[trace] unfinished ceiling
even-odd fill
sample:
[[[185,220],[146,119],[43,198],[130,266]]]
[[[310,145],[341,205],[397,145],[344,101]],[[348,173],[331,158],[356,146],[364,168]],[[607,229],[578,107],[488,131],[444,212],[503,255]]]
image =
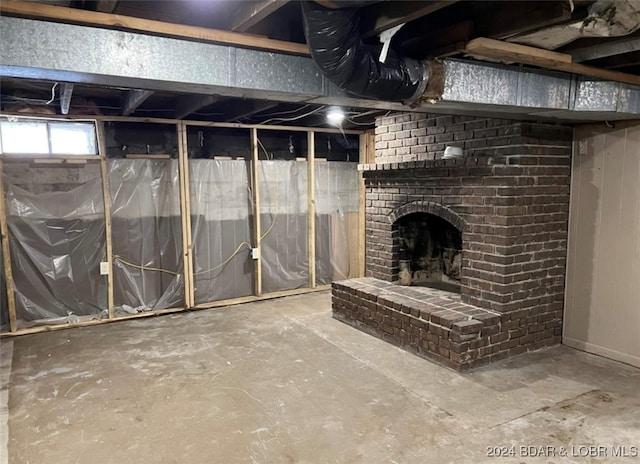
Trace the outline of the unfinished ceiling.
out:
[[[633,86],[640,84],[640,0],[593,1],[575,0],[571,1],[478,2],[468,1],[405,1],[333,2],[332,6],[356,5],[361,7],[360,32],[366,43],[379,46],[379,33],[403,24],[391,41],[390,50],[400,55],[422,60],[437,58],[460,58],[523,65],[527,68],[483,66],[463,68],[475,94],[479,91],[475,76],[499,73],[516,77],[505,101],[446,100],[454,96],[461,98],[461,87],[445,89],[443,101],[429,107],[428,111],[479,113],[480,109],[472,104],[483,105],[483,110],[496,115],[526,105],[536,94],[545,102],[531,102],[531,111],[523,112],[522,116],[574,120],[631,118],[640,106],[640,90]],[[64,79],[5,72],[2,68],[2,111],[41,112],[87,115],[99,114],[266,124],[290,124],[321,127],[327,125],[325,114],[327,106],[333,103],[331,86],[322,81],[323,92],[316,92],[315,98],[291,98],[254,92],[218,93],[205,89],[158,86],[136,86],[102,80],[67,79],[73,86],[64,83]],[[112,0],[20,2],[5,0],[0,5],[2,15],[48,20],[190,38],[201,36],[207,41],[220,43],[240,37],[233,34],[229,40],[222,31],[244,33],[249,48],[268,49],[273,44],[287,55],[307,56],[301,9],[298,1],[274,0],[248,1],[116,1]],[[348,101],[345,128],[367,128],[373,125],[375,117],[401,107],[360,100]],[[586,107],[581,95],[588,100],[600,94],[601,100],[597,108]],[[158,23],[140,21],[133,18],[171,23],[157,30]],[[562,72],[558,74],[535,71],[534,66]],[[448,67],[460,74],[461,68],[454,59]],[[54,45],[67,51],[64,36]],[[554,78],[553,95],[540,95],[548,92],[550,80]],[[543,77],[548,87],[534,87]],[[573,78],[565,72],[589,77]],[[552,105],[548,103],[554,99],[562,102]]]

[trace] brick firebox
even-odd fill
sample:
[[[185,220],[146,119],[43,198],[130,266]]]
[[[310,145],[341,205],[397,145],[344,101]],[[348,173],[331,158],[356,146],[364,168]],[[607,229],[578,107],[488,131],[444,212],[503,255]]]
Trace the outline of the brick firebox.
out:
[[[525,122],[452,116],[434,116],[422,114],[405,114],[378,119],[376,130],[376,163],[361,166],[366,188],[366,279],[335,283],[333,291],[333,313],[336,318],[411,351],[457,369],[465,369],[559,342],[562,325],[569,200],[570,162],[572,130],[565,127]],[[459,296],[433,291],[393,285],[398,280],[399,262],[398,219],[412,213],[428,213],[444,219],[462,233],[462,252]],[[463,148],[465,157],[457,159],[440,159],[446,144]]]

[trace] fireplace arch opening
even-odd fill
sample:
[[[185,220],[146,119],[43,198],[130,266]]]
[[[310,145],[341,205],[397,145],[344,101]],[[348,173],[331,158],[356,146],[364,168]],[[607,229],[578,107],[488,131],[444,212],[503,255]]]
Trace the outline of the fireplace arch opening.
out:
[[[460,293],[460,281],[462,262],[462,233],[453,225],[447,221],[433,214],[419,212],[405,215],[395,221],[394,227],[396,231],[399,266],[396,281],[401,285],[412,285],[425,286],[453,292]]]

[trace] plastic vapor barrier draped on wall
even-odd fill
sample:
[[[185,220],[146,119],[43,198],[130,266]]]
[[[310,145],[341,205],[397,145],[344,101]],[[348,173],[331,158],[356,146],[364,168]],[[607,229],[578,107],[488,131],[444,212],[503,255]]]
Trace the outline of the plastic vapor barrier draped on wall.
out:
[[[40,168],[30,166],[26,163],[6,163],[5,168],[6,203],[18,327],[26,327],[44,323],[50,324],[72,322],[99,317],[107,305],[106,290],[106,277],[100,275],[100,263],[105,257],[105,228],[103,194],[99,166],[90,163],[85,166]]]
[[[259,178],[261,227],[262,231],[261,251],[262,263],[262,287],[264,293],[307,287],[309,283],[308,236],[308,165],[306,161],[289,161],[272,160],[268,161],[259,161],[257,170]]]
[[[358,230],[358,180],[357,163],[345,162],[328,162],[316,161],[315,165],[316,243],[316,283],[320,285],[328,284],[334,281],[353,277],[357,274]]]
[[[108,161],[109,175],[109,185],[111,200],[113,262],[114,268],[114,310],[116,315],[124,315],[141,311],[180,307],[184,306],[184,288],[182,246],[182,223],[180,213],[180,192],[178,166],[177,160],[127,159],[112,159]]]
[[[255,277],[255,262],[251,259],[250,250],[252,242],[252,198],[249,179],[250,163],[242,160],[189,160],[190,182],[192,237],[194,262],[195,300],[197,304],[250,295],[254,293]]]

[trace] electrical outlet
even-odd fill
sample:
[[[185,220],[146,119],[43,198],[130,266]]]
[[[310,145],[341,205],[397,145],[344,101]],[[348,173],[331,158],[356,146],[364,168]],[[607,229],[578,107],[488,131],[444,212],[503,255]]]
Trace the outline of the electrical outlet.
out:
[[[100,275],[109,275],[109,263],[107,262],[100,262]]]
[[[251,257],[253,260],[257,260],[259,257],[259,248],[252,248],[251,251]]]

